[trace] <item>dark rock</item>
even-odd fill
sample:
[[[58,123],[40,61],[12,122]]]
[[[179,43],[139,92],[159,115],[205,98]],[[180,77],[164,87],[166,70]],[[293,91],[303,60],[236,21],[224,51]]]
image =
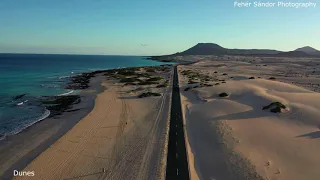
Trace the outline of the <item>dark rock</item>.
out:
[[[17,100],[22,98],[27,94],[20,94],[22,95],[18,95],[13,98],[15,100]]]

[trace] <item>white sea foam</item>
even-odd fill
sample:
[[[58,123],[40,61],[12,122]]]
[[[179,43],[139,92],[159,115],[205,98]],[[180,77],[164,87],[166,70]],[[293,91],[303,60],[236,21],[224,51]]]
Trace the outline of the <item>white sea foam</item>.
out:
[[[64,79],[72,77],[73,76],[60,76],[59,79]]]
[[[24,104],[24,102],[21,102],[16,104],[18,106],[20,106]]]
[[[45,111],[38,119],[27,124],[25,124],[18,126],[15,130],[11,132],[6,134],[0,135],[0,140],[2,140],[6,138],[8,136],[14,135],[19,133],[25,129],[45,119],[50,116],[51,112],[49,110],[45,109]]]
[[[20,106],[29,101],[27,100],[24,101],[16,104],[18,106]]]
[[[69,92],[58,95],[59,96],[63,96],[71,94],[75,91],[73,90],[69,91]]]

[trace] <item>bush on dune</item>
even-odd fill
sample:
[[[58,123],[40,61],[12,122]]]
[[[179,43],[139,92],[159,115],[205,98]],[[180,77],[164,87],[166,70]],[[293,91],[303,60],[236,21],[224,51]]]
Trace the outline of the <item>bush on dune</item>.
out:
[[[137,84],[139,85],[148,85],[159,84],[157,82],[151,81],[142,81]]]
[[[161,96],[161,94],[160,93],[146,92],[147,93],[143,93],[138,96],[140,98],[148,97],[153,96]]]
[[[226,97],[230,95],[224,92],[222,93],[221,94],[220,92],[219,97]]]
[[[280,113],[282,112],[281,110],[286,108],[287,107],[280,102],[273,102],[268,105],[263,107],[262,110],[270,109],[270,112],[276,113]]]
[[[161,77],[150,77],[150,78],[145,81],[158,81],[164,79]]]
[[[155,87],[158,88],[168,87],[168,84],[166,83],[162,84],[160,84]]]
[[[121,78],[119,82],[122,83],[132,83],[138,80],[135,78],[122,78],[122,80]]]

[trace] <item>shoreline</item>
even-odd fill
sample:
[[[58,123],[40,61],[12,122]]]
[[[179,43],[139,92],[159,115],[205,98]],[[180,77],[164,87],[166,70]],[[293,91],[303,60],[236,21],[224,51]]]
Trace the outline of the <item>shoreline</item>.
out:
[[[21,170],[26,167],[29,163],[54,143],[71,129],[88,114],[91,112],[94,107],[94,103],[97,95],[102,92],[101,88],[101,84],[92,78],[90,83],[91,84],[87,91],[94,91],[94,93],[90,93],[82,92],[79,94],[81,102],[77,104],[73,104],[70,112],[64,112],[59,115],[50,116],[42,120],[37,122],[18,133],[7,137],[0,141],[0,152],[1,156],[0,161],[0,173],[3,179],[10,179],[13,175],[13,170]],[[44,136],[45,138],[41,137]]]
[[[60,114],[54,115],[36,123],[17,134],[9,137],[0,142],[0,165],[0,174],[3,179],[11,179],[13,175],[13,170],[21,171],[41,154],[47,150],[51,146],[64,136],[82,120],[94,110],[97,98],[99,96],[108,88],[104,86],[102,82],[108,76],[108,72],[111,72],[128,69],[129,68],[118,68],[116,69],[111,69],[100,71],[95,71],[86,73],[83,73],[77,77],[72,77],[71,82],[73,83],[65,85],[72,90],[82,89],[80,94],[81,102],[73,105],[68,111],[62,110]],[[143,66],[138,68],[150,67],[148,66]],[[162,67],[161,66],[151,66],[154,67]]]

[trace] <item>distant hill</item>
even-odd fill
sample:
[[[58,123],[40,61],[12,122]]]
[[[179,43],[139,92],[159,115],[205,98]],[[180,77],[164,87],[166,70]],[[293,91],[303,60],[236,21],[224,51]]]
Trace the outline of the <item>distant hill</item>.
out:
[[[198,44],[182,52],[179,52],[174,54],[161,56],[154,56],[147,58],[150,59],[162,61],[169,61],[167,62],[173,61],[174,57],[180,56],[191,55],[235,55],[256,56],[260,56],[265,57],[263,56],[272,57],[315,57],[320,58],[320,51],[308,46],[296,49],[297,50],[287,52],[265,49],[231,49],[225,48],[217,44],[211,43],[198,43]]]
[[[304,46],[306,47],[299,48],[294,51],[297,51],[304,52],[308,54],[315,55],[320,55],[320,51],[316,49],[309,46]]]
[[[311,56],[311,55],[305,52],[301,51],[298,51],[294,50],[296,51],[283,52],[276,54],[276,56],[283,57],[307,57]]]
[[[276,54],[281,52],[282,51],[263,49],[228,49],[220,46],[220,45],[212,43],[198,43],[198,44],[194,46],[187,50],[180,53],[176,53],[175,55],[243,55],[262,54]]]

